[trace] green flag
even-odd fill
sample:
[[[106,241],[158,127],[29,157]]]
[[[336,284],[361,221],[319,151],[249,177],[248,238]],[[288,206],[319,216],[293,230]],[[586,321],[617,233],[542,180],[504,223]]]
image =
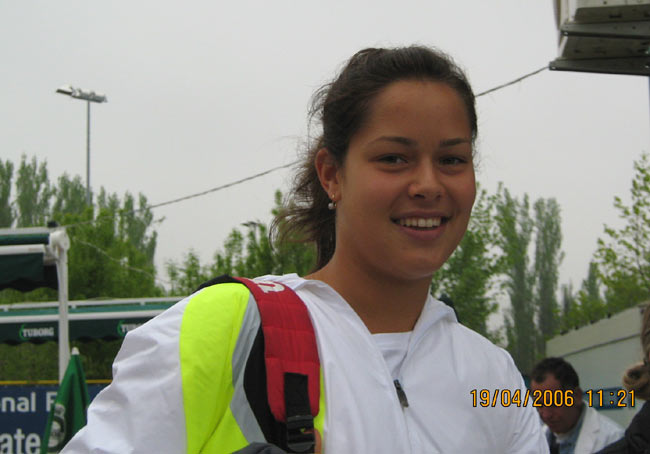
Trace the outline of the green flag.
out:
[[[86,411],[90,400],[85,378],[78,350],[74,348],[63,379],[59,387],[56,398],[51,408],[41,444],[40,454],[49,454],[58,453],[79,429],[86,425]]]

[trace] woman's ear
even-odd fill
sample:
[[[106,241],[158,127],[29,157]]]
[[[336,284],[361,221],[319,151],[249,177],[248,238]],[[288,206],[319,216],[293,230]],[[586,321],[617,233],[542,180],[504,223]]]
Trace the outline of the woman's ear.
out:
[[[326,148],[322,148],[317,153],[315,159],[315,167],[320,183],[332,201],[336,202],[339,198],[340,180],[339,168],[334,157]]]

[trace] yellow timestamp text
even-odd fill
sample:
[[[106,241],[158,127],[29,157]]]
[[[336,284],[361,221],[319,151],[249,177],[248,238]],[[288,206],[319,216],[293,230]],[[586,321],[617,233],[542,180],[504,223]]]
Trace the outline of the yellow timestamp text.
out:
[[[586,404],[590,407],[596,406],[597,407],[602,407],[604,406],[622,408],[630,408],[635,406],[635,397],[634,390],[616,389],[590,389],[585,391],[586,399]]]
[[[470,392],[473,407],[507,407],[514,406],[518,407],[531,405],[535,407],[562,406],[572,406],[574,402],[574,395],[572,390],[532,390],[528,389],[524,390],[518,389],[513,390],[507,389],[472,389]]]

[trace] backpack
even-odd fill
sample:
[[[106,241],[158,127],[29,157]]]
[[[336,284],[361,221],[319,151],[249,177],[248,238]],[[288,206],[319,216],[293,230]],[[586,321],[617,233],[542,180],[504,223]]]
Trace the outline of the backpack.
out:
[[[248,381],[244,377],[244,385],[247,395],[255,396],[251,402],[255,415],[267,441],[291,453],[304,453],[313,452],[315,447],[314,418],[319,413],[320,385],[320,364],[314,330],[306,306],[294,291],[283,284],[267,281],[255,282],[246,278],[235,278],[223,275],[202,284],[197,290],[220,283],[239,283],[246,286],[254,297],[260,314],[261,326],[256,336],[246,367],[253,379]],[[260,386],[264,381],[267,386]]]
[[[314,420],[319,411],[320,387],[320,364],[314,330],[305,304],[292,289],[280,283],[269,281],[255,281],[245,278],[234,278],[223,274],[201,285],[197,290],[220,283],[239,283],[246,286],[253,295],[260,313],[261,327],[257,335],[245,369],[256,379],[248,381],[244,378],[244,387],[248,396],[253,396],[251,402],[255,415],[267,441],[276,445],[290,453],[312,453],[315,447]],[[401,404],[408,407],[406,396],[397,379],[394,384]],[[265,445],[255,443],[253,449],[239,451],[249,453],[266,453]],[[440,299],[456,312],[453,302],[444,294]],[[267,385],[260,387],[260,381]]]

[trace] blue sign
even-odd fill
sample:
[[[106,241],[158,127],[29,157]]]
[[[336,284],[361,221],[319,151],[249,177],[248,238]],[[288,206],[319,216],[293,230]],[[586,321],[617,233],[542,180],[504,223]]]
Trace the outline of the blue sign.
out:
[[[7,454],[39,454],[41,439],[44,432],[50,408],[56,397],[58,385],[0,385],[0,453]],[[89,384],[88,389],[91,400],[107,385],[101,384]]]

